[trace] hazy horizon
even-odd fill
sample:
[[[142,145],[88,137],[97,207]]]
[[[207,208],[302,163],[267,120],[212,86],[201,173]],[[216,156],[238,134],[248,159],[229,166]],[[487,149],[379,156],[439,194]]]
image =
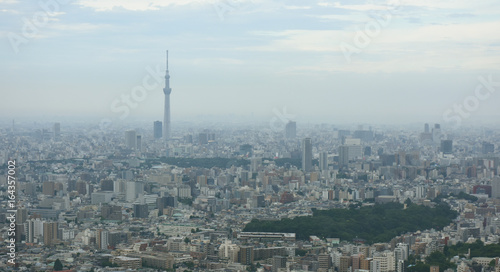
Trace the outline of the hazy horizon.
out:
[[[66,118],[104,119],[119,123],[141,120],[163,120],[163,78],[165,71],[165,50],[169,50],[172,123],[190,121],[265,122],[276,117],[276,111],[290,113],[300,123],[370,123],[379,124],[402,123],[456,123],[458,117],[461,123],[497,123],[500,82],[500,36],[493,35],[500,27],[500,3],[490,0],[479,3],[464,1],[314,1],[306,4],[298,1],[201,1],[183,0],[161,1],[125,1],[64,0],[30,3],[13,0],[0,0],[2,42],[0,47],[3,99],[7,101],[0,111],[3,119],[59,121]],[[145,90],[128,105],[123,100],[141,88]],[[455,105],[459,105],[466,110],[461,114]]]

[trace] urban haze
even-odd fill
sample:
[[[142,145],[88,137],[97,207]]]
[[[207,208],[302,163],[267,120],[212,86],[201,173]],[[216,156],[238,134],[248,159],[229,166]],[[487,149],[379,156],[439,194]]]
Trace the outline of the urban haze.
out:
[[[166,0],[42,0],[38,1],[0,0],[0,39],[2,106],[0,110],[0,185],[1,271],[147,271],[220,271],[421,272],[500,272],[500,163],[499,144],[500,58],[500,4],[496,1],[367,0],[363,1]]]

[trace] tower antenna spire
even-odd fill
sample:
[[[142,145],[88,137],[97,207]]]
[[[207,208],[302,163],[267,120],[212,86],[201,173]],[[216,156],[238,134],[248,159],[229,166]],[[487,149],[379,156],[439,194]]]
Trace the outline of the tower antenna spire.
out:
[[[166,50],[166,68],[168,71],[168,50]]]

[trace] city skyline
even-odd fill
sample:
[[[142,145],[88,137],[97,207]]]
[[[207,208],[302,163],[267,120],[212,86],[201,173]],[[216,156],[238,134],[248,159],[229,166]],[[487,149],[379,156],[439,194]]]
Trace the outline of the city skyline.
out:
[[[458,117],[462,123],[496,122],[498,100],[499,38],[490,34],[500,27],[496,1],[484,1],[479,4],[467,2],[398,1],[312,2],[305,5],[297,1],[220,1],[211,3],[202,1],[151,1],[146,4],[140,1],[121,3],[110,1],[59,1],[32,3],[0,0],[2,8],[1,48],[3,80],[6,100],[15,102],[4,106],[0,112],[6,120],[18,119],[56,121],[60,118],[86,118],[98,121],[104,119],[118,124],[137,120],[152,121],[162,118],[162,89],[164,70],[162,55],[166,48],[176,55],[169,61],[176,67],[172,87],[176,89],[171,107],[174,122],[203,118],[237,121],[253,120],[268,121],[276,116],[275,111],[286,112],[295,116],[297,122],[387,123],[426,122],[447,124],[446,116],[455,124]],[[133,99],[131,104],[125,103],[125,96]],[[32,22],[32,36],[27,32]],[[484,88],[476,93],[478,85]]]

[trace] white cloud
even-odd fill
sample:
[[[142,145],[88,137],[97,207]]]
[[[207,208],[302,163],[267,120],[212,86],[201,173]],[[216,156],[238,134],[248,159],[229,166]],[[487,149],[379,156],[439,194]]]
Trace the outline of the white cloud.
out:
[[[285,8],[285,9],[294,10],[304,10],[311,9],[311,6],[290,6],[286,5]]]
[[[267,37],[270,41],[266,44],[253,47],[238,48],[242,50],[247,50],[277,52],[307,52],[334,56],[329,65],[321,65],[299,68],[312,71],[316,70],[332,72],[337,71],[358,71],[372,72],[383,71],[387,72],[408,71],[424,71],[430,69],[459,70],[480,70],[484,69],[497,70],[500,65],[500,54],[498,50],[500,43],[500,36],[494,34],[496,30],[500,28],[500,21],[494,22],[463,24],[418,26],[411,28],[392,28],[382,29],[379,35],[372,38],[368,45],[357,53],[351,55],[352,62],[349,66],[340,47],[340,43],[347,43],[355,47],[354,39],[357,32],[334,30],[291,30],[271,32],[267,31],[257,31],[250,33],[256,36]]]
[[[8,9],[0,9],[0,12],[15,14],[20,14],[20,12],[16,10]]]
[[[387,5],[364,4],[356,5],[344,5],[339,2],[331,3],[323,2],[318,3],[319,6],[330,7],[335,7],[335,8],[351,10],[358,11],[365,11],[386,10],[391,9],[398,6],[398,3],[387,3]]]
[[[160,8],[172,6],[195,5],[220,5],[222,6],[227,5],[233,7],[238,5],[245,1],[241,0],[146,0],[130,0],[126,1],[114,0],[79,0],[78,4],[83,7],[87,7],[95,9],[97,11],[110,11],[115,8],[119,8],[127,10],[136,11],[140,11],[159,10]]]
[[[0,0],[0,4],[16,4],[20,2],[17,0]]]

